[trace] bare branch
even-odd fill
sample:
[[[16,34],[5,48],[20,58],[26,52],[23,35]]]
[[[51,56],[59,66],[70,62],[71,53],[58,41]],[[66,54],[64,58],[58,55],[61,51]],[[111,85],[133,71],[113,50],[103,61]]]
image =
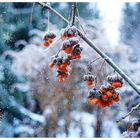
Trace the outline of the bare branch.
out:
[[[128,83],[137,93],[138,94],[140,95],[140,90],[134,82],[120,69],[109,57],[98,48],[94,45],[94,43],[90,40],[77,29],[78,31],[79,36],[93,49],[109,64],[113,69],[121,75],[126,82],[128,82]],[[39,3],[39,4],[48,9],[55,14],[66,23],[69,24],[69,21],[66,19],[60,14],[55,10],[47,5],[43,3]]]
[[[72,5],[72,25],[75,25],[76,12],[76,3],[75,1]]]

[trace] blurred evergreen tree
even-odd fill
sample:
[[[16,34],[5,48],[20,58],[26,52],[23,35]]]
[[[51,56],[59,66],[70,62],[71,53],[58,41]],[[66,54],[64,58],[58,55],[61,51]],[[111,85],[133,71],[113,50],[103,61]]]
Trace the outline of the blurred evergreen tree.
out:
[[[29,24],[28,25],[31,11],[32,3],[0,3],[0,35],[1,33],[0,40],[0,55],[1,53],[0,62],[0,104],[1,118],[4,123],[0,123],[0,136],[5,137],[9,136],[13,136],[12,132],[11,134],[5,133],[6,129],[2,130],[5,124],[11,128],[12,130],[14,126],[13,123],[15,119],[16,118],[23,119],[22,112],[20,112],[20,106],[28,107],[29,99],[27,99],[27,92],[20,89],[16,87],[16,84],[24,83],[26,82],[26,78],[17,76],[11,69],[13,58],[9,56],[8,55],[4,57],[4,53],[8,50],[21,50],[21,48],[15,48],[15,42],[22,39],[28,41],[28,33],[29,29],[34,28],[35,25],[36,27],[35,21],[33,25]],[[40,9],[42,8],[37,7]]]
[[[17,118],[22,118],[21,114],[17,108],[21,105],[25,106],[27,102],[27,97],[25,93],[21,90],[16,87],[16,84],[19,83],[23,83],[25,82],[25,78],[23,77],[18,77],[12,72],[10,66],[11,68],[12,61],[10,57],[4,57],[6,58],[1,57],[0,60],[0,110],[3,111],[1,115],[3,115],[1,119],[5,121],[4,122],[12,128],[13,126],[14,117]],[[1,136],[5,137],[4,130],[1,130],[0,132],[0,136]],[[2,123],[0,124],[0,128],[3,128]]]
[[[2,118],[4,123],[0,123],[0,128],[4,128],[0,130],[0,136],[5,137],[13,136],[12,132],[14,128],[14,121],[16,118],[21,119],[24,117],[22,112],[20,112],[20,106],[27,107],[29,103],[30,99],[29,99],[27,94],[28,92],[23,91],[14,87],[16,84],[23,83],[27,82],[25,77],[20,77],[13,73],[11,69],[13,58],[9,57],[10,56],[3,57],[3,54],[8,50],[20,51],[23,49],[23,45],[21,48],[21,46],[17,48],[15,47],[15,43],[19,40],[24,40],[28,42],[29,38],[30,38],[28,34],[31,29],[36,28],[43,31],[46,29],[47,23],[42,22],[41,23],[42,19],[47,19],[48,13],[46,9],[41,7],[40,5],[36,4],[33,7],[33,3],[29,3],[22,2],[18,3],[0,3],[0,41],[0,55],[1,53],[0,62],[0,115],[4,113],[3,118]],[[79,11],[81,17],[85,19],[90,19],[99,18],[99,14],[98,10],[94,4],[93,9],[88,6],[92,4],[86,3],[78,3],[78,7]],[[65,17],[68,19],[69,15],[70,15],[71,3],[51,3],[51,6],[57,10],[59,12]],[[53,23],[60,29],[64,26],[66,26],[62,21],[55,16],[50,16],[50,19],[52,23]],[[10,131],[6,128],[5,130],[5,124],[7,125],[10,130]],[[31,18],[31,12],[33,9],[32,16],[32,21]],[[11,132],[10,134],[8,133]]]
[[[1,38],[0,47],[0,53],[8,49],[19,50],[23,49],[21,48],[15,48],[15,42],[19,40],[23,40],[28,41],[29,38],[28,33],[31,29],[36,28],[37,28],[41,30],[45,30],[46,28],[47,22],[45,25],[43,22],[39,22],[44,18],[45,19],[47,19],[48,14],[47,13],[48,11],[44,8],[43,8],[39,5],[35,3],[29,3],[22,2],[18,3],[1,3],[0,6],[0,14],[1,12],[0,19],[0,28],[1,26],[0,33],[1,35],[0,40]],[[78,9],[81,17],[85,19],[95,19],[99,18],[99,12],[95,3],[78,3]],[[51,3],[51,6],[57,10],[59,12],[66,18],[68,19],[70,16],[71,7],[72,3],[64,3],[60,2],[62,3]],[[51,13],[49,13],[53,16],[50,16],[50,21],[56,25],[57,27],[61,29],[63,27],[67,25],[64,23],[56,16]],[[31,11],[32,13],[32,21],[30,21],[31,17]],[[32,5],[35,4],[34,6]],[[33,8],[33,13],[32,11]]]
[[[36,10],[39,12],[34,12],[33,15],[34,19],[32,20],[32,24],[30,24],[30,19],[31,11],[33,4],[34,3],[1,3],[0,6],[0,14],[1,12],[0,21],[0,25],[1,29],[0,30],[0,34],[2,35],[0,38],[1,39],[0,46],[2,46],[0,52],[1,53],[6,50],[9,49],[16,50],[20,50],[23,48],[15,48],[15,42],[19,40],[23,40],[28,41],[29,38],[28,33],[30,29],[38,27],[42,27],[40,26],[38,26],[38,22],[41,18],[42,10],[42,8],[38,6],[36,6]]]

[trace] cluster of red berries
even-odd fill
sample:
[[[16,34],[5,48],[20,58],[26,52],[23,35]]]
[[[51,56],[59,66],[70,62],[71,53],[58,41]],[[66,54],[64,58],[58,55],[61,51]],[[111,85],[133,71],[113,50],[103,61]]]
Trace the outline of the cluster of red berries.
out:
[[[94,87],[94,88],[89,91],[88,99],[88,103],[93,106],[97,105],[97,104],[101,107],[103,108],[109,106],[110,106],[114,103],[119,101],[120,99],[119,93],[115,90],[118,88],[121,88],[123,85],[123,79],[118,75],[116,74],[112,76],[108,76],[107,79],[108,84],[107,85],[103,85],[98,89]],[[90,80],[93,79],[92,76],[88,76],[90,77],[88,80],[88,77],[84,76],[86,77],[85,79],[87,78],[86,83],[87,81],[87,85],[91,85],[91,83],[95,80]]]
[[[44,40],[43,44],[45,47],[49,47],[50,45],[53,41],[56,36],[56,34],[54,32],[50,31],[48,31],[45,35],[43,39]]]
[[[85,74],[83,78],[86,83],[87,86],[93,86],[94,82],[96,77],[90,73],[87,73],[86,76]]]
[[[76,59],[80,59],[81,57],[82,48],[80,47],[77,29],[76,28],[75,26],[68,26],[64,29],[62,29],[61,36],[62,44],[62,48],[61,48],[66,55],[66,57],[61,57],[57,55],[53,57],[51,63],[49,64],[50,68],[53,68],[55,66],[57,71],[57,75],[59,82],[63,83],[66,78],[68,78],[70,69],[71,60]],[[103,108],[109,106],[111,106],[114,102],[118,102],[120,99],[119,93],[114,89],[121,88],[123,85],[122,79],[121,77],[117,75],[112,75],[114,76],[108,76],[107,79],[108,85],[103,85],[98,89],[94,87],[94,88],[89,91],[88,99],[88,103],[91,105],[98,105]],[[53,40],[56,36],[54,33],[49,31],[44,37],[44,46],[48,47],[53,41]],[[90,73],[88,73],[84,76],[84,80],[88,86],[93,86],[96,77]]]
[[[61,57],[57,55],[54,57],[53,58],[50,64],[49,65],[51,69],[52,67],[56,66],[57,74],[57,75],[59,82],[63,83],[64,81],[69,75],[70,68],[69,67],[71,63],[71,60],[74,59],[80,59],[81,57],[82,48],[81,48],[79,43],[78,34],[77,30],[75,26],[68,26],[64,29],[62,29],[61,37],[62,43],[62,50],[63,50],[65,54],[66,52],[66,57]],[[52,38],[51,39],[56,36],[54,34],[50,34],[53,36],[51,36]],[[47,35],[46,39],[48,37]],[[50,39],[49,37],[48,41]]]
[[[62,29],[61,38],[62,42],[63,40],[62,49],[65,53],[70,55],[71,57],[71,59],[80,59],[81,57],[82,48],[81,48],[79,43],[78,34],[77,30],[75,26],[68,26],[64,29]]]
[[[65,79],[69,76],[69,66],[71,63],[71,59],[68,55],[67,58],[56,56],[54,58],[53,56],[52,62],[49,64],[50,68],[53,68],[55,65],[57,69],[57,75],[59,82],[62,82],[63,83]]]

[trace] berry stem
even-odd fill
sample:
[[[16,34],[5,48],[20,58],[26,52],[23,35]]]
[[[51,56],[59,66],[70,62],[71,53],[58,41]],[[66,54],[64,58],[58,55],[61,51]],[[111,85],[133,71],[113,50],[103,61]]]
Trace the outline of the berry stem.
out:
[[[61,39],[59,36],[54,42],[53,40],[53,42],[48,48],[44,49],[44,52],[47,52],[55,43]]]
[[[57,57],[58,55],[61,51],[63,49],[59,49],[57,53],[56,54]]]
[[[103,60],[103,61],[100,68],[97,73],[96,76],[97,77],[100,73],[105,63],[105,60]]]
[[[88,64],[89,65],[90,65],[101,58],[102,57],[99,57],[95,59]]]
[[[77,3],[76,4],[76,12],[77,14],[76,18],[76,22],[80,23],[79,24],[79,27],[82,33],[83,31],[83,34],[87,34],[86,33],[80,21],[80,16]]]
[[[76,4],[76,2],[73,2],[72,7],[72,26],[75,25],[76,12],[76,7],[77,9]]]
[[[87,68],[90,73],[92,71],[92,67],[91,64],[95,62],[101,58],[102,57],[99,57],[97,58],[92,61],[88,63]]]

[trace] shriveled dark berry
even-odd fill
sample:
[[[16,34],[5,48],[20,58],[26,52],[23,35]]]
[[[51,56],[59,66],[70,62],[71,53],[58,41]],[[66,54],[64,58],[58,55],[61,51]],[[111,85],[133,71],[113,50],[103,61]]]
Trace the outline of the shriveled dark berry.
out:
[[[99,90],[96,88],[94,88],[90,90],[88,94],[88,98],[95,98],[93,97],[99,98],[101,96]]]
[[[74,55],[81,54],[82,50],[82,47],[81,49],[80,44],[76,44],[78,45],[75,45],[73,52]]]

